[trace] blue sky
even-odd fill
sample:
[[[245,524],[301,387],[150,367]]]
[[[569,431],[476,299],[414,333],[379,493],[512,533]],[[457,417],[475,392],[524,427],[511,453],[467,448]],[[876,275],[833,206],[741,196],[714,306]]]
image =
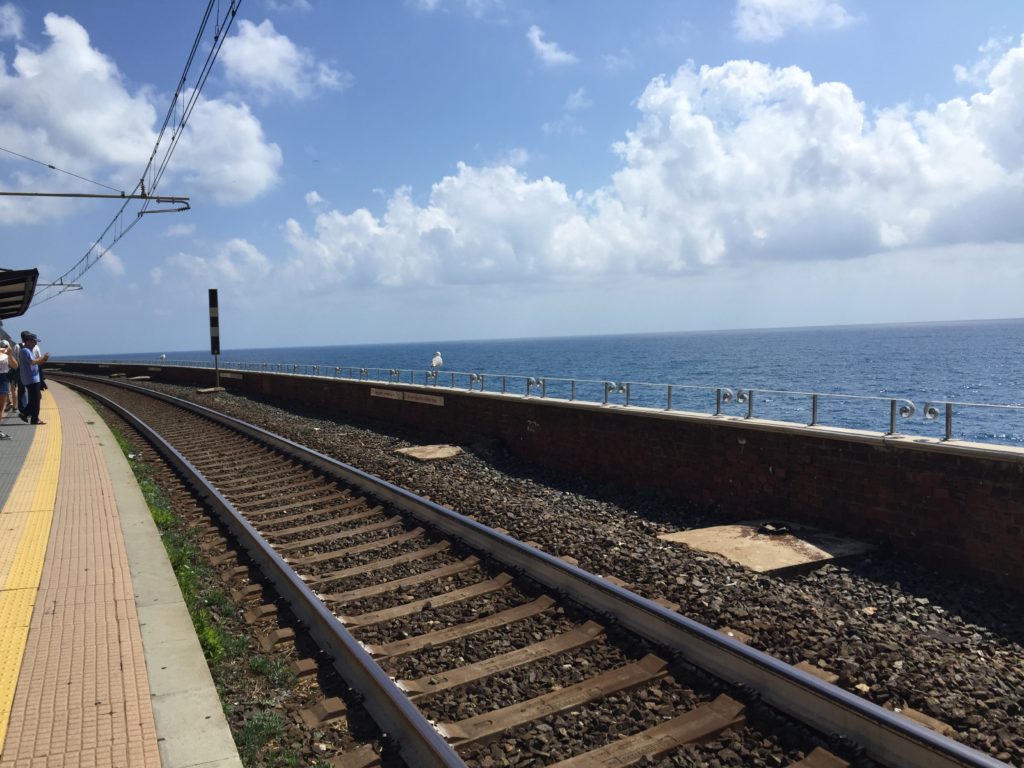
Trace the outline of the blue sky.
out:
[[[971,4],[853,0],[721,0],[716,3],[607,0],[245,0],[157,191],[191,197],[191,212],[146,216],[80,279],[82,289],[40,302],[4,328],[36,330],[54,354],[201,349],[208,345],[207,288],[219,289],[223,346],[233,348],[1019,317],[1024,268],[1024,4],[980,0]],[[99,187],[9,154],[15,152],[118,189],[132,189],[148,159],[203,13],[204,3],[0,2],[0,148],[0,190],[105,192]],[[102,234],[119,203],[2,197],[0,219],[7,268],[39,267],[44,284],[69,270]]]

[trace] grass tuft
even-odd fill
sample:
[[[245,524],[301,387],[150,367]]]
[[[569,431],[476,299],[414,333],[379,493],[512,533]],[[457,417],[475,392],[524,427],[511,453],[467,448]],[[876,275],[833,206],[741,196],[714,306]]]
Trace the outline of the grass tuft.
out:
[[[156,470],[138,459],[133,448],[112,424],[111,430],[129,461],[160,534],[197,634],[201,647],[221,696],[225,716],[232,725],[234,738],[244,765],[248,768],[300,768],[308,763],[288,745],[279,743],[286,734],[286,723],[276,710],[281,694],[271,695],[271,691],[292,684],[295,679],[286,664],[258,654],[250,655],[250,640],[244,631],[232,631],[241,625],[236,608],[220,583],[213,568],[207,563],[199,546],[197,530],[178,516],[169,497],[156,480]],[[243,713],[254,710],[255,714],[244,718]]]

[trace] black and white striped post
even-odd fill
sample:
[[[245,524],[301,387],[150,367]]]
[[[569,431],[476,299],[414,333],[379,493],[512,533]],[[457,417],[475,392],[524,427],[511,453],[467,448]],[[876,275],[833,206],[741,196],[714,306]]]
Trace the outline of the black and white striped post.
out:
[[[218,298],[217,289],[209,289],[210,336],[211,340],[211,353],[214,357],[215,371],[215,386],[220,388],[219,375],[219,364],[220,344]]]

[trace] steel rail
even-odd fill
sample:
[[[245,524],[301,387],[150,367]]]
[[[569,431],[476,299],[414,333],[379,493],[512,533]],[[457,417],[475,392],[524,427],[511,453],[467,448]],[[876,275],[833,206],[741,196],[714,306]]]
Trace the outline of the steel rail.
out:
[[[266,430],[189,401],[118,381],[116,385],[175,405],[239,431],[308,466],[347,483],[435,527],[563,595],[601,613],[648,640],[676,651],[680,659],[730,684],[742,684],[757,691],[763,701],[825,734],[845,736],[862,747],[870,758],[895,768],[1005,768],[1006,764],[859,697],[640,596],[402,488]],[[61,377],[70,376],[113,384],[109,380],[62,372]],[[246,531],[258,534],[242,519]]]
[[[240,546],[257,565],[318,645],[331,658],[333,666],[342,678],[363,697],[362,703],[379,727],[397,742],[402,755],[409,765],[443,768],[464,768],[465,764],[444,738],[360,644],[289,566],[216,488],[209,484],[204,475],[158,433],[129,410],[82,384],[64,381],[76,390],[86,393],[122,417],[138,430],[193,487],[226,525]]]

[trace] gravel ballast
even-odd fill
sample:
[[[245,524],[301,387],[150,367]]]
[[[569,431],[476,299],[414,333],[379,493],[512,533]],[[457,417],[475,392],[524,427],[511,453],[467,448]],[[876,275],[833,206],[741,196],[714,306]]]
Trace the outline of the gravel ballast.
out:
[[[912,708],[952,726],[958,739],[1012,765],[1024,766],[1024,598],[1017,593],[915,566],[897,554],[877,552],[843,567],[827,565],[800,576],[784,577],[755,573],[717,557],[657,540],[657,534],[716,524],[715,511],[655,495],[624,492],[531,467],[505,454],[497,445],[464,445],[460,456],[426,463],[396,453],[396,449],[432,442],[453,442],[450,437],[416,435],[379,425],[354,425],[300,413],[227,393],[199,395],[189,388],[150,384],[152,388],[201,403],[250,422],[350,464],[537,545],[552,554],[573,556],[585,570],[622,579],[638,594],[678,602],[682,613],[712,627],[728,626],[751,636],[751,645],[792,664],[805,661],[839,675],[838,685],[886,708]]]

